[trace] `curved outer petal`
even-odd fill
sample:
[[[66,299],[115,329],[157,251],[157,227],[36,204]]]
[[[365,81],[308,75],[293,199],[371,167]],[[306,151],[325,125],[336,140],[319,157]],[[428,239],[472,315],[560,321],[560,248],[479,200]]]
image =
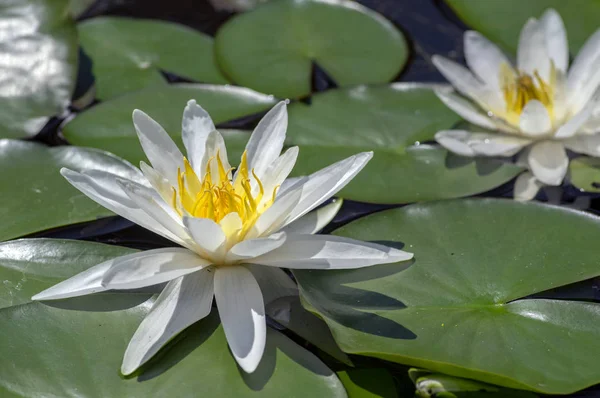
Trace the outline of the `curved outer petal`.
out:
[[[567,102],[572,113],[576,113],[586,105],[588,101],[596,91],[600,85],[600,30],[597,30],[585,43],[574,60],[568,74],[567,81]]]
[[[172,200],[172,187],[167,179],[161,175],[154,169],[143,161],[140,161],[140,168],[143,174],[153,189],[158,192],[164,201]]]
[[[501,91],[500,82],[500,68],[502,64],[511,67],[511,63],[502,51],[494,44],[478,32],[474,31],[467,31],[464,35],[464,50],[466,63],[473,72],[489,87],[500,95]]]
[[[159,124],[142,111],[136,109],[133,113],[133,118],[134,126],[143,149],[147,157],[154,168],[170,182],[172,186],[177,186],[177,171],[179,167],[183,171],[183,156],[179,149],[175,144],[171,138]]]
[[[563,141],[565,147],[575,152],[584,154],[596,157],[600,157],[600,133],[592,135],[577,135],[573,137]]]
[[[160,284],[200,270],[209,266],[211,262],[200,257],[195,253],[189,250],[182,248],[165,248],[139,252],[137,256],[132,256],[114,265],[108,269],[102,279],[102,285],[108,289],[135,289]]]
[[[189,100],[184,110],[182,120],[182,139],[187,152],[188,158],[194,170],[199,176],[203,176],[203,172],[202,168],[205,161],[204,155],[205,151],[206,141],[210,132],[216,130],[215,126],[210,116],[202,107],[197,104],[195,100]]]
[[[97,181],[92,177],[62,167],[61,173],[72,185],[97,203],[121,216],[178,244],[183,244],[183,240],[164,226],[143,210],[125,193],[117,182],[117,177],[108,181]]]
[[[299,150],[297,146],[288,149],[284,154],[280,156],[273,162],[269,166],[263,176],[262,181],[264,189],[264,195],[261,204],[271,201],[276,189],[280,188],[292,170],[296,162]]]
[[[557,69],[564,73],[566,73],[568,67],[569,53],[567,37],[567,33],[561,17],[554,9],[548,9],[543,14],[539,22],[544,33],[547,53]]]
[[[262,178],[269,165],[278,158],[283,148],[288,121],[286,101],[281,101],[270,110],[261,120],[253,132],[246,146],[248,165],[249,169],[253,169],[258,177]]]
[[[527,171],[519,175],[516,180],[514,186],[514,199],[520,201],[528,201],[534,199],[540,189],[543,185],[532,173]]]
[[[494,120],[484,113],[474,105],[464,98],[454,93],[443,90],[436,89],[435,93],[440,100],[449,108],[455,112],[465,120],[482,127],[494,130],[501,128],[503,126],[494,122]]]
[[[520,116],[519,127],[523,133],[531,137],[541,136],[548,133],[552,128],[552,124],[550,116],[544,105],[539,100],[530,100],[523,109]]]
[[[265,306],[274,301],[280,298],[290,296],[298,296],[298,288],[296,284],[286,272],[279,268],[252,264],[245,264],[244,266],[250,270],[255,278],[261,289]]]
[[[450,151],[459,155],[471,157],[480,155],[485,156],[512,156],[531,143],[531,140],[524,138],[514,136],[498,134],[480,133],[475,133],[463,130],[446,130],[436,133],[435,138],[438,143]]]
[[[214,256],[221,257],[224,253],[225,246],[227,238],[221,226],[211,219],[206,218],[184,217],[183,220],[184,224],[187,228],[192,238],[198,246],[210,256]]]
[[[533,76],[537,72],[542,78],[546,82],[550,81],[551,61],[546,44],[546,37],[544,28],[541,23],[534,18],[530,18],[523,27],[520,34],[517,55],[517,66],[519,70]]]
[[[331,222],[340,209],[343,203],[343,199],[337,199],[331,203],[312,211],[281,229],[281,232],[297,234],[314,234],[318,232]]]
[[[528,163],[531,171],[538,180],[547,185],[560,185],[567,171],[569,162],[563,143],[555,141],[542,141],[533,145],[530,151],[528,159]]]
[[[200,271],[175,279],[168,283],[155,302],[152,308],[140,325],[131,339],[124,355],[121,372],[126,375],[130,374],[150,359],[168,342],[174,337],[189,326],[207,316],[211,312],[213,297],[213,272]]]
[[[590,101],[580,112],[572,117],[564,124],[558,128],[554,135],[555,138],[562,139],[571,137],[575,135],[584,125],[589,120],[592,115],[594,109],[597,104],[595,101]]]
[[[277,233],[264,238],[248,239],[242,241],[233,246],[227,254],[225,261],[227,263],[232,263],[240,261],[244,261],[264,254],[276,249],[283,245],[286,239],[286,233]]]
[[[249,263],[296,269],[346,269],[359,268],[379,264],[384,264],[410,260],[414,254],[379,244],[354,240],[349,238],[326,235],[296,235],[290,234],[284,244],[279,248],[261,256],[248,260]]]
[[[214,293],[221,320],[229,346],[234,357],[242,369],[248,373],[252,373],[257,367],[262,357],[266,341],[266,327],[264,303],[259,285],[251,272],[243,266],[234,266],[218,267],[214,273]]]

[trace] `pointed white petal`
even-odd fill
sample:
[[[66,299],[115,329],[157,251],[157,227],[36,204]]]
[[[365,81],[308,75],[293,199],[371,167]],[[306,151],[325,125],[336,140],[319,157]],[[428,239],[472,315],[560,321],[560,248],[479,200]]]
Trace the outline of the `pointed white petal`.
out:
[[[251,229],[245,236],[246,239],[252,239],[269,235],[276,232],[284,226],[287,219],[300,201],[302,196],[302,191],[299,189],[291,189],[283,195],[277,197],[275,201],[264,213],[260,215]]]
[[[226,263],[230,263],[244,261],[264,254],[276,249],[285,243],[286,237],[286,233],[277,233],[264,238],[246,239],[233,246],[227,254],[225,259]]]
[[[514,199],[520,201],[528,201],[533,199],[537,194],[540,189],[543,185],[532,173],[527,171],[519,175],[515,182],[514,189]]]
[[[517,66],[519,70],[532,76],[537,72],[542,78],[546,82],[550,81],[551,60],[547,51],[545,32],[541,24],[535,18],[530,18],[521,30],[517,55]]]
[[[143,149],[152,166],[162,175],[166,177],[173,186],[177,186],[177,172],[178,168],[183,169],[183,155],[170,137],[162,127],[155,121],[142,111],[136,109],[133,113],[133,122]]]
[[[209,133],[215,130],[215,126],[210,116],[202,107],[197,104],[195,100],[189,100],[184,110],[182,121],[182,139],[187,152],[188,158],[194,170],[198,175],[202,176],[202,165],[206,162],[204,158],[206,143]]]
[[[580,112],[571,118],[564,124],[558,128],[554,135],[556,139],[557,138],[563,139],[573,137],[591,117],[595,106],[595,102],[589,102]]]
[[[568,74],[567,83],[567,99],[568,105],[573,112],[578,112],[588,101],[595,92],[600,84],[600,30],[597,30],[585,43],[574,60]]]
[[[223,251],[226,240],[226,237],[221,226],[214,221],[206,218],[184,217],[183,221],[191,236],[201,249],[211,256],[218,255]]]
[[[211,312],[213,297],[213,272],[200,271],[176,279],[168,283],[157,299],[152,308],[140,325],[131,339],[124,355],[121,371],[124,375],[129,375],[150,359],[168,342],[174,337],[189,326],[207,316]]]
[[[294,235],[290,234],[284,244],[279,248],[261,256],[248,260],[249,263],[296,269],[344,269],[359,268],[379,264],[384,264],[410,260],[414,254],[375,243],[365,242],[343,237],[324,235]]]
[[[533,146],[530,151],[528,160],[529,166],[531,171],[538,180],[547,185],[560,185],[567,171],[569,162],[564,146],[561,142],[553,141],[541,141]]]
[[[161,175],[149,165],[142,161],[140,163],[140,169],[142,170],[143,174],[153,189],[157,191],[166,202],[167,199],[171,200],[172,194],[172,187],[168,180]]]
[[[315,234],[325,227],[335,216],[339,211],[343,203],[343,199],[337,199],[331,203],[322,207],[312,211],[281,229],[282,232],[298,234]]]
[[[288,121],[287,110],[285,101],[281,101],[270,110],[261,120],[253,132],[246,146],[248,165],[249,169],[254,169],[257,176],[261,177],[267,169],[270,164],[279,156],[282,150],[285,138]]]
[[[547,9],[540,19],[540,23],[544,32],[547,53],[553,61],[556,68],[564,73],[566,72],[568,67],[569,53],[566,29],[560,15],[553,9]]]
[[[562,142],[569,149],[575,152],[584,154],[596,157],[600,157],[600,134],[595,134],[593,135],[577,135]]]
[[[166,248],[146,251],[129,256],[128,258],[113,265],[105,274],[102,279],[102,285],[108,289],[135,289],[166,282],[196,271],[211,265],[210,261],[203,259],[193,252],[183,248]]]
[[[494,90],[500,92],[500,68],[503,63],[510,67],[511,63],[501,50],[494,44],[478,32],[474,31],[467,31],[464,35],[464,45],[465,59],[470,69],[487,85]]]
[[[266,325],[263,299],[259,285],[251,272],[243,266],[227,266],[216,268],[214,279],[214,291],[221,320],[229,346],[235,359],[243,370],[248,373],[252,373],[257,367],[262,357],[266,341]]]
[[[435,138],[438,143],[450,151],[459,155],[471,157],[480,155],[485,156],[511,156],[515,154],[531,142],[529,139],[508,135],[484,133],[476,133],[463,130],[447,130],[436,133]]]
[[[244,266],[250,270],[258,283],[261,289],[265,306],[281,297],[294,296],[298,296],[298,288],[296,284],[286,272],[279,268],[252,264],[245,264]]]
[[[292,170],[296,162],[299,150],[298,147],[291,147],[282,155],[277,158],[267,169],[262,178],[262,182],[264,187],[264,196],[261,203],[265,203],[271,200],[273,196],[274,190],[282,185]]]
[[[91,177],[62,167],[61,173],[73,186],[104,207],[129,220],[166,238],[179,244],[183,242],[177,235],[167,229],[151,216],[143,210],[133,201],[129,197],[121,188],[115,180],[109,184],[103,183],[99,184]]]
[[[283,194],[289,190],[289,188],[296,186],[301,180],[309,178],[306,176],[300,176],[298,177],[293,177],[285,179],[281,185],[277,192],[277,196],[283,196]]]
[[[434,92],[442,102],[449,108],[455,112],[465,120],[482,127],[494,130],[498,129],[499,126],[486,114],[481,111],[481,110],[464,98],[452,92],[448,92],[447,90],[439,90],[439,89]]]
[[[524,107],[520,116],[519,126],[522,132],[527,135],[533,137],[543,135],[549,132],[552,127],[552,123],[548,112],[544,105],[539,100],[530,100]]]

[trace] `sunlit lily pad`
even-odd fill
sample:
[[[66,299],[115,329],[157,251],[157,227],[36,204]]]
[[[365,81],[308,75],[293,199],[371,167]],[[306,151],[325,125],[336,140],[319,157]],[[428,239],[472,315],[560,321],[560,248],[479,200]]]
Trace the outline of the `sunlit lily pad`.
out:
[[[487,0],[483,1],[463,0],[446,0],[463,21],[474,29],[479,31],[485,35],[491,40],[501,45],[506,49],[516,53],[520,30],[530,17],[539,17],[547,8],[554,8],[561,16],[564,21],[568,36],[570,46],[573,53],[579,50],[585,42],[599,27],[598,22],[600,18],[600,3],[593,0],[504,0]]]
[[[379,83],[391,81],[400,71],[408,56],[408,48],[402,34],[388,21],[378,14],[355,2],[344,0],[281,0],[266,4],[250,12],[239,15],[229,21],[217,33],[215,47],[218,62],[225,74],[238,84],[284,98],[306,97],[311,91],[312,62],[317,63],[339,86],[348,86],[363,83]]]
[[[536,203],[520,203],[509,200],[481,199],[418,204],[386,211],[360,219],[338,230],[336,234],[363,240],[372,240],[400,246],[416,255],[411,265],[395,264],[378,266],[352,271],[295,271],[305,306],[319,313],[329,324],[336,340],[344,352],[367,355],[429,369],[438,372],[504,386],[554,394],[570,393],[600,382],[600,368],[596,365],[600,351],[600,304],[590,302],[522,298],[532,294],[599,275],[597,243],[600,239],[600,219],[585,213]]]
[[[395,398],[399,396],[392,375],[385,369],[382,368],[378,369],[352,369],[345,371],[341,371],[337,373],[339,378],[345,387],[349,398]]]
[[[313,96],[311,104],[295,103],[290,106],[290,119],[288,133],[289,144],[300,145],[300,156],[294,171],[295,175],[308,174],[350,155],[363,151],[374,151],[375,155],[367,166],[339,195],[345,198],[374,203],[403,203],[468,196],[489,190],[511,180],[520,172],[521,168],[493,159],[468,159],[453,155],[437,145],[423,144],[424,141],[431,141],[438,130],[451,127],[461,119],[439,101],[432,91],[432,86],[399,83],[386,86],[362,86],[350,89],[333,90]]]
[[[42,1],[36,0],[5,0],[0,7],[0,50],[2,54],[0,58],[0,138],[13,138],[36,135],[51,116],[59,115],[65,111],[70,101],[74,89],[77,70],[77,35],[74,23],[68,11],[69,0]]]
[[[220,72],[214,60],[212,38],[185,26],[163,21],[147,20],[113,17],[101,17],[84,21],[77,26],[82,48],[93,59],[93,70],[96,80],[97,97],[104,100],[121,94],[140,89],[153,84],[166,85],[166,79],[161,75],[161,70],[173,73],[184,78],[204,83],[212,83],[223,84],[228,82]]]
[[[64,127],[63,132],[68,141],[72,144],[99,148],[113,153],[136,164],[145,158],[132,123],[132,111],[137,108],[143,110],[163,126],[179,146],[183,148],[181,137],[181,119],[183,110],[188,100],[194,99],[208,111],[215,123],[221,123],[268,110],[276,103],[274,98],[245,88],[226,86],[179,84],[163,87],[154,87],[121,96],[110,101],[104,102],[80,114]],[[234,165],[238,163],[240,155],[250,135],[237,131],[225,133],[230,158],[235,159]]]
[[[569,165],[569,178],[571,183],[581,190],[588,192],[600,192],[600,158],[580,157],[571,161]]]
[[[67,167],[76,170],[95,168],[131,177],[131,167],[112,155],[98,150],[66,146],[62,147],[47,147],[38,143],[4,139],[0,141],[0,190],[2,194],[2,204],[0,208],[0,217],[2,224],[0,231],[0,241],[14,238],[40,231],[70,224],[94,220],[98,218],[113,215],[113,213],[98,205],[70,185],[59,173],[60,167]]]

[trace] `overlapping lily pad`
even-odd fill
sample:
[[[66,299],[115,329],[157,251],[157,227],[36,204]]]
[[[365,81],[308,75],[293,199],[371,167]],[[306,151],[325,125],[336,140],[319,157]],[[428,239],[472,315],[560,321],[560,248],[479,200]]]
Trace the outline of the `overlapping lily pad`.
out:
[[[520,172],[520,168],[497,160],[481,158],[474,159],[462,158],[451,154],[437,145],[423,144],[424,141],[431,141],[437,131],[450,127],[459,121],[459,117],[441,103],[434,94],[431,85],[398,83],[392,85],[333,90],[313,96],[311,104],[295,103],[290,106],[290,119],[288,131],[289,144],[300,145],[300,156],[294,171],[295,175],[308,174],[353,154],[363,151],[374,151],[374,157],[367,166],[339,195],[345,198],[374,203],[403,203],[468,196],[489,190],[511,180]]]
[[[214,60],[212,38],[185,26],[168,22],[114,17],[101,17],[84,21],[77,26],[82,47],[93,61],[93,70],[96,80],[97,97],[104,100],[128,92],[138,90],[153,84],[166,85],[166,81],[162,75],[161,70],[167,71],[188,79],[204,83],[224,84],[228,82],[220,72]]]
[[[68,11],[69,0],[42,1],[36,0],[7,0],[2,2],[0,9],[0,47],[2,55],[0,59],[0,138],[13,138],[36,135],[52,115],[60,115],[68,105],[74,88],[77,69],[77,36],[75,26]]]
[[[480,199],[419,204],[375,214],[352,223],[335,233],[363,240],[374,240],[397,246],[416,254],[412,264],[391,264],[350,271],[295,271],[305,305],[325,318],[341,348],[346,352],[367,355],[430,369],[434,371],[508,387],[558,394],[570,393],[600,382],[597,359],[600,354],[600,304],[590,302],[522,298],[532,294],[599,275],[597,243],[600,238],[600,218],[563,208],[533,203],[524,204],[508,200]]]
[[[366,83],[381,83],[390,81],[399,73],[408,56],[407,45],[401,33],[388,21],[378,14],[354,2],[345,0],[280,0],[263,5],[252,11],[237,16],[224,25],[217,33],[215,47],[218,62],[225,74],[238,84],[284,98],[303,97],[311,93],[312,62],[317,63],[340,87]]]
[[[115,173],[127,177],[132,177],[130,166],[110,154],[98,150],[66,146],[62,147],[47,147],[38,143],[6,139],[0,141],[0,190],[2,194],[2,206],[0,206],[0,217],[2,224],[0,231],[0,241],[14,238],[40,231],[61,226],[93,220],[97,218],[113,215],[113,213],[98,205],[70,185],[59,173],[60,167],[67,167],[76,170],[95,168]]]
[[[498,43],[515,54],[521,29],[528,19],[532,17],[538,18],[546,9],[553,8],[560,14],[564,21],[568,34],[569,43],[572,52],[578,51],[589,37],[598,29],[598,21],[600,17],[600,3],[593,0],[571,0],[567,1],[561,0],[494,0],[476,1],[468,0],[446,0],[463,21],[474,29],[480,31],[491,40]]]
[[[588,192],[600,192],[600,158],[580,157],[571,161],[569,165],[569,178],[571,183],[581,190]]]
[[[100,104],[80,114],[64,127],[63,132],[68,141],[72,144],[99,148],[115,154],[136,164],[145,158],[133,126],[131,113],[136,108],[144,111],[162,125],[179,146],[183,149],[181,138],[181,121],[183,110],[188,100],[194,99],[207,110],[216,124],[269,110],[277,102],[274,98],[245,88],[225,86],[186,84],[177,84],[164,87],[153,87],[127,94]],[[247,134],[237,131],[227,133],[220,130],[225,136],[228,148],[228,153],[234,165],[238,163],[240,155],[249,137]]]

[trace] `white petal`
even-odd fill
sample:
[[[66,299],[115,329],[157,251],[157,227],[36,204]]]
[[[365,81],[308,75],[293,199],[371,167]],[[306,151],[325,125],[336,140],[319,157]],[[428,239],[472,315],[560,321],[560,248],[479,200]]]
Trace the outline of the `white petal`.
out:
[[[133,201],[129,197],[116,182],[116,178],[109,183],[105,181],[97,182],[89,176],[62,167],[61,173],[73,186],[104,207],[129,220],[166,238],[181,245],[184,242],[177,235],[170,231],[142,209]]]
[[[296,177],[293,177],[285,179],[285,180],[281,185],[277,192],[277,196],[281,196],[291,188],[295,186],[302,180],[304,180],[308,178],[307,176],[300,176]]]
[[[286,101],[281,101],[270,110],[261,120],[253,132],[246,146],[248,165],[248,169],[254,169],[257,176],[261,177],[273,161],[278,158],[282,150],[286,134],[288,119],[286,105]]]
[[[487,85],[494,90],[500,92],[500,68],[503,63],[510,67],[511,63],[500,49],[486,38],[476,31],[467,31],[464,35],[464,45],[465,59],[470,69]]]
[[[263,299],[259,285],[250,271],[242,266],[217,267],[214,278],[214,291],[221,320],[229,346],[235,359],[243,370],[248,373],[252,373],[257,367],[262,357],[266,341],[266,325]]]
[[[516,180],[514,186],[514,199],[520,201],[528,201],[533,199],[537,194],[540,188],[544,185],[530,172],[525,172],[520,174]]]
[[[520,116],[519,126],[522,132],[527,135],[533,137],[543,135],[549,132],[552,127],[552,123],[548,112],[544,105],[539,100],[530,100],[524,107]]]
[[[264,238],[250,239],[242,241],[233,246],[227,254],[225,261],[227,263],[231,263],[239,261],[244,261],[264,254],[274,250],[283,245],[286,239],[286,233],[277,233]]]
[[[533,76],[537,71],[544,81],[548,82],[550,79],[551,61],[547,50],[545,32],[542,25],[535,18],[530,18],[522,29],[520,34],[518,51],[517,56],[517,66],[519,70]]]
[[[296,235],[290,234],[283,245],[279,248],[261,256],[248,260],[249,263],[296,269],[344,269],[359,268],[379,264],[383,264],[409,260],[413,257],[413,254],[404,251],[378,244],[360,241],[342,237],[326,235]]]
[[[485,156],[511,156],[517,153],[525,146],[530,144],[530,140],[510,135],[481,133],[476,133],[463,130],[446,130],[436,133],[435,138],[438,143],[450,151],[459,155],[471,157],[480,155]]]
[[[566,73],[568,67],[569,53],[567,35],[564,24],[559,14],[553,9],[547,9],[539,20],[545,35],[545,41],[547,53],[553,61],[556,68],[564,73]]]
[[[136,109],[133,113],[133,122],[143,149],[152,166],[174,186],[177,186],[177,171],[179,167],[183,171],[183,155],[170,137],[162,127],[155,121],[142,111]]]
[[[210,132],[206,140],[204,158],[200,165],[200,172],[199,177],[203,178],[207,170],[206,169],[210,159],[211,175],[213,183],[218,184],[220,181],[217,155],[221,161],[225,171],[229,171],[231,167],[228,160],[228,156],[226,146],[223,137],[218,131],[215,130]]]
[[[298,296],[298,288],[295,282],[280,268],[251,264],[244,265],[250,270],[258,283],[261,289],[265,306],[274,301],[282,297],[294,296]]]
[[[264,187],[264,196],[262,202],[263,203],[270,201],[273,195],[273,191],[282,185],[292,170],[296,162],[299,150],[298,147],[291,147],[282,155],[277,158],[267,169],[262,178],[262,182]]]
[[[190,217],[184,217],[183,221],[193,239],[203,251],[206,251],[209,256],[219,255],[224,249],[224,245],[226,241],[226,237],[221,226],[211,219]]]
[[[298,234],[315,234],[325,227],[335,216],[339,211],[343,203],[343,199],[338,199],[327,205],[312,211],[281,229],[282,232]]]
[[[193,252],[183,248],[165,248],[146,251],[137,254],[137,256],[132,256],[115,264],[107,271],[102,279],[102,285],[109,289],[134,289],[163,283],[194,272],[211,265],[210,261],[203,259]]]
[[[171,200],[172,196],[172,187],[168,180],[161,175],[149,165],[142,161],[140,163],[140,168],[143,174],[153,189],[157,191],[161,196],[165,200]]]
[[[594,102],[590,102],[577,114],[571,118],[564,124],[558,128],[554,135],[556,139],[557,138],[563,139],[571,137],[575,135],[590,118],[596,104]]]
[[[562,142],[569,149],[575,152],[584,154],[596,157],[600,157],[600,134],[596,134],[592,135],[577,135]]]
[[[561,142],[553,141],[541,141],[533,146],[529,154],[528,162],[531,171],[538,180],[547,185],[560,185],[567,171],[569,162],[564,146]]]
[[[568,94],[568,103],[573,112],[576,112],[583,108],[588,101],[595,92],[600,84],[600,30],[598,30],[588,39],[575,58],[569,71],[567,80]]]
[[[245,239],[251,239],[269,235],[276,232],[284,226],[287,219],[298,204],[302,196],[302,191],[299,189],[291,189],[283,195],[278,196],[275,201],[265,212],[260,215],[251,229],[246,235]]]
[[[454,93],[439,89],[434,92],[444,104],[464,119],[479,126],[490,129],[495,130],[499,127],[488,115],[484,113],[474,105],[464,98]]]
[[[140,325],[131,339],[124,355],[121,371],[125,376],[130,374],[150,359],[168,342],[174,337],[189,326],[207,316],[211,312],[213,297],[213,272],[201,271],[178,278],[168,283],[155,302],[152,308]]]
[[[202,169],[205,160],[204,156],[205,152],[206,143],[209,133],[215,130],[215,126],[210,116],[201,106],[197,105],[196,100],[189,100],[184,110],[182,121],[182,138],[187,152],[188,158],[194,170],[199,176],[203,176]]]

